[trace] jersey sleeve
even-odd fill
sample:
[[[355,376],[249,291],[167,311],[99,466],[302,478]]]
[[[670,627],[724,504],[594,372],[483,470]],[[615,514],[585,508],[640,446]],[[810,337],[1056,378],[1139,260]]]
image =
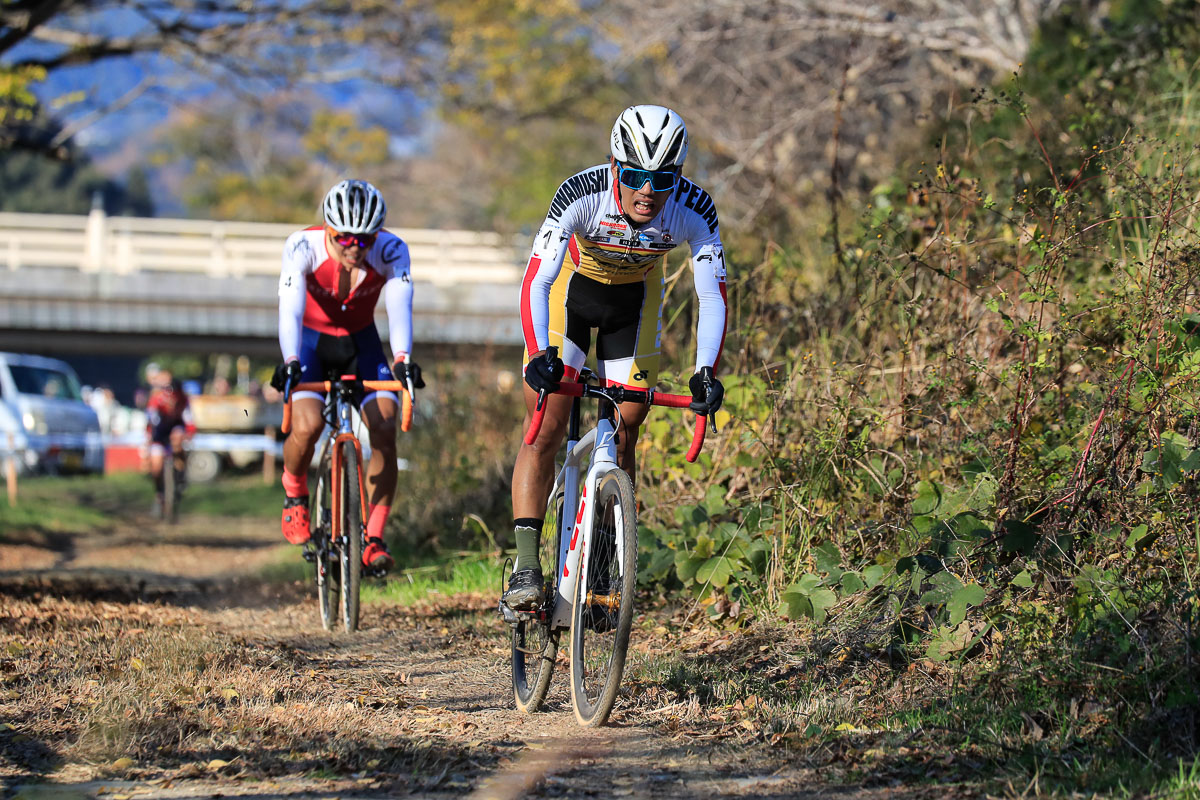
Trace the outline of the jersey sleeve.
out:
[[[560,186],[550,212],[535,237],[532,249],[523,278],[520,301],[523,338],[527,354],[532,354],[545,349],[549,341],[549,298],[551,287],[560,272],[569,241],[579,227],[586,212],[586,199],[579,199],[559,211],[558,199],[564,191]]]
[[[381,273],[385,279],[384,300],[389,322],[389,342],[393,352],[393,361],[411,355],[413,337],[412,312],[413,290],[410,255],[407,245],[399,238],[393,236],[383,244],[381,252]]]
[[[711,231],[706,226],[696,241],[690,241],[694,284],[699,303],[699,309],[696,334],[696,370],[708,365],[716,371],[719,364],[726,332],[727,315],[726,267],[724,259],[724,249],[720,239],[719,230],[714,227]]]
[[[290,236],[285,244],[278,290],[279,298],[279,342],[284,361],[299,360],[302,327],[307,295],[307,275],[312,269],[312,245],[302,230]]]

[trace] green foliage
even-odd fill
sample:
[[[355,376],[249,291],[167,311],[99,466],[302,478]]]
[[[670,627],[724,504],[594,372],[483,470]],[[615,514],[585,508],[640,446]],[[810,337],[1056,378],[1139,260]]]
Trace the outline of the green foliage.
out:
[[[767,250],[760,264],[732,272],[730,295],[741,359],[729,369],[728,419],[697,465],[683,466],[684,431],[669,420],[651,422],[638,462],[663,481],[650,494],[642,539],[646,578],[680,584],[718,619],[744,624],[752,617],[782,615],[816,636],[850,636],[861,627],[886,630],[871,645],[892,663],[945,662],[981,680],[979,691],[1000,706],[1015,685],[1002,672],[1013,661],[1072,672],[1072,686],[1104,684],[1121,695],[1120,717],[1132,724],[1170,695],[1181,736],[1169,741],[1155,725],[1135,725],[1137,746],[1168,759],[1194,752],[1200,705],[1194,681],[1168,665],[1196,663],[1196,565],[1200,549],[1200,260],[1192,199],[1200,195],[1195,24],[1177,24],[1192,2],[1114,5],[1113,30],[1101,37],[1071,15],[1045,30],[1026,70],[954,109],[906,177],[882,184],[850,214],[837,242],[811,235]],[[667,333],[687,332],[689,307],[668,297]]]
[[[57,157],[43,152],[0,149],[0,182],[6,189],[0,197],[0,210],[29,213],[86,214],[98,196],[108,214],[118,215],[153,216],[154,208],[143,172],[131,171],[128,184],[123,185],[99,172],[86,154],[68,146],[63,146]],[[56,124],[46,123],[40,136],[47,140],[60,130]]]
[[[508,545],[512,522],[510,496],[511,460],[519,442],[521,405],[512,389],[512,374],[501,372],[493,364],[493,353],[478,353],[469,370],[450,361],[424,364],[427,388],[418,392],[413,427],[408,433],[398,433],[397,455],[408,460],[409,468],[399,473],[397,491],[386,531],[389,544],[399,563],[445,555],[465,548],[493,552]],[[501,385],[501,391],[480,391],[480,380]]]
[[[191,213],[220,219],[304,223],[316,220],[321,199],[333,181],[346,176],[366,176],[373,180],[389,158],[389,135],[381,126],[364,124],[352,114],[318,109],[300,120],[288,119],[292,126],[280,129],[270,109],[255,111],[230,107],[182,112],[167,129],[152,157],[157,164],[186,164],[188,168],[181,194]],[[274,104],[284,103],[284,98],[272,98]]]

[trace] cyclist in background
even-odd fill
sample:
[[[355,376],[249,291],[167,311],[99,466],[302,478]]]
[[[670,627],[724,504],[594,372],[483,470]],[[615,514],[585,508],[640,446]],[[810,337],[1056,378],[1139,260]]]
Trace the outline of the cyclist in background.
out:
[[[271,382],[281,392],[288,382],[321,381],[352,373],[363,380],[410,380],[415,388],[425,387],[420,368],[412,359],[412,288],[408,247],[400,238],[383,229],[386,212],[384,200],[372,183],[348,179],[333,186],[322,201],[323,223],[292,234],[285,243],[279,290],[279,340],[283,358]],[[370,392],[361,399],[359,411],[367,426],[372,454],[367,467],[367,543],[362,555],[365,567],[388,570],[394,564],[382,537],[397,482],[396,435],[397,396],[391,392]],[[292,396],[292,429],[284,445],[282,532],[289,543],[304,544],[310,537],[307,474],[323,425],[324,393],[295,391]],[[374,320],[374,311],[381,294],[387,310],[393,359],[386,358]]]
[[[676,112],[658,105],[638,105],[621,112],[612,129],[610,162],[589,168],[566,180],[558,189],[533,246],[524,277],[520,302],[525,348],[526,430],[540,391],[554,392],[563,378],[576,379],[590,347],[592,328],[596,329],[598,375],[607,383],[642,389],[654,387],[658,376],[664,256],[685,241],[689,245],[699,310],[695,372],[690,381],[694,412],[712,414],[721,406],[723,387],[715,375],[724,338],[726,318],[725,265],[716,209],[707,192],[680,175],[688,147],[687,127]],[[501,600],[512,610],[533,610],[541,604],[545,585],[537,557],[543,517],[554,476],[554,460],[564,434],[571,397],[549,394],[543,425],[533,445],[522,444],[514,466],[512,495],[518,561]],[[628,402],[620,407],[622,422],[618,452],[621,467],[635,478],[635,444],[649,407]],[[547,360],[542,355],[553,344],[562,356]]]
[[[185,466],[183,444],[192,438],[196,430],[187,395],[170,370],[151,365],[154,369],[146,370],[152,389],[146,404],[147,426],[146,430],[149,470],[156,489],[155,513],[160,516],[164,508],[164,469],[167,452],[173,455],[171,467],[179,475],[183,474]]]

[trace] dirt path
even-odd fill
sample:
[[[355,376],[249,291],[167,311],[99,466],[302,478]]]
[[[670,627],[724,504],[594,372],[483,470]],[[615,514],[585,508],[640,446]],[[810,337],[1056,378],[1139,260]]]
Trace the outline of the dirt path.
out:
[[[354,636],[323,633],[306,585],[264,584],[252,576],[280,556],[270,524],[186,518],[173,529],[146,520],[114,534],[0,544],[0,773],[7,795],[24,798],[337,797],[523,798],[528,797],[776,797],[871,798],[957,795],[945,786],[936,792],[856,785],[831,757],[822,765],[790,755],[749,724],[738,725],[738,709],[706,709],[703,720],[686,694],[666,696],[655,686],[632,686],[606,728],[591,732],[574,725],[561,658],[547,712],[526,716],[514,710],[510,695],[506,629],[491,609],[492,598],[468,597],[416,610],[374,604],[363,609],[363,629]],[[643,620],[634,661],[673,646],[653,620]]]

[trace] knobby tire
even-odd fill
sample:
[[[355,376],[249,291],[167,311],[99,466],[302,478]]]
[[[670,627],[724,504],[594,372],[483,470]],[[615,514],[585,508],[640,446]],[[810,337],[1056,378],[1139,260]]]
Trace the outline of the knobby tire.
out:
[[[353,632],[358,629],[359,615],[359,597],[362,567],[363,535],[362,512],[360,493],[360,475],[361,465],[352,442],[341,444],[340,457],[342,461],[341,492],[342,541],[340,550],[342,606],[344,628],[346,632]]]
[[[637,540],[636,512],[632,482],[628,474],[617,467],[600,476],[592,509],[592,537],[576,585],[572,613],[570,666],[572,703],[577,721],[582,725],[592,727],[603,725],[608,719],[619,691],[633,618],[633,598],[636,586]],[[613,599],[614,609],[587,603],[588,587],[596,585],[602,567],[607,576],[609,592],[600,596]]]
[[[323,628],[328,632],[336,629],[338,618],[338,609],[340,560],[336,543],[331,540],[332,507],[330,448],[326,447],[322,453],[315,490],[311,498],[310,519],[310,529],[313,545],[316,551],[315,574],[320,614]]]

